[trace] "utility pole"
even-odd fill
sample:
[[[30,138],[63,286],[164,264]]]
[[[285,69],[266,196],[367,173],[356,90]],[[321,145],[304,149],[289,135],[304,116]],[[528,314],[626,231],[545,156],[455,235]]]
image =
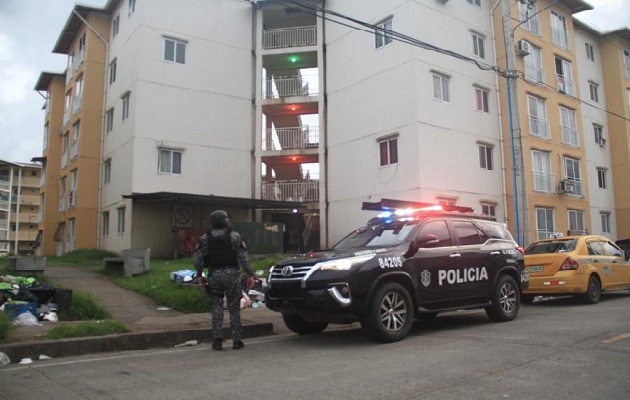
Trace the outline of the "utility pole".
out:
[[[515,239],[521,245],[526,247],[529,243],[529,225],[524,168],[524,162],[522,146],[522,134],[518,93],[518,79],[514,48],[514,31],[511,20],[511,0],[501,0],[506,62],[506,91],[511,153],[512,169],[512,181],[514,212],[514,221]]]

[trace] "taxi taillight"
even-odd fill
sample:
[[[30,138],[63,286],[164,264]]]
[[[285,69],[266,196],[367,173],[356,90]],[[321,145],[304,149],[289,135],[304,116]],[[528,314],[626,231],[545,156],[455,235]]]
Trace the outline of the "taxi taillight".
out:
[[[572,258],[571,257],[567,257],[563,262],[560,268],[561,271],[572,270],[577,270],[579,266],[578,262]]]
[[[523,256],[525,253],[525,249],[521,246],[516,246],[516,250],[518,250]]]

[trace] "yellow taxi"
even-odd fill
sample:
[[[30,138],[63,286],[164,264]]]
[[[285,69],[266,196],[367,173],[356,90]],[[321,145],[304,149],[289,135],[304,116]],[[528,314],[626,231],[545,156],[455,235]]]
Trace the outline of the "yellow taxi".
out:
[[[630,289],[630,251],[621,250],[615,243],[605,237],[596,235],[584,235],[582,236],[567,236],[541,240],[531,243],[525,250],[525,265],[530,277],[529,288],[523,292],[521,299],[522,303],[531,303],[535,296],[568,295],[574,295],[589,304],[597,303],[600,299],[602,292]]]

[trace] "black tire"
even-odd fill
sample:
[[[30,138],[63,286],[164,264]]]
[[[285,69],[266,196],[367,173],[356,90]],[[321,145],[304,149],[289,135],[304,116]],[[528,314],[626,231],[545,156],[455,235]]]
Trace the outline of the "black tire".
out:
[[[587,291],[581,297],[582,301],[587,304],[594,304],[599,302],[601,297],[602,290],[600,280],[596,275],[592,274],[589,278],[587,287]]]
[[[520,300],[522,304],[532,304],[536,296],[535,295],[523,294],[521,296],[521,300]]]
[[[412,326],[414,313],[412,300],[410,295],[406,289],[400,284],[394,282],[390,282],[378,287],[370,300],[367,314],[361,317],[361,322],[362,328],[365,334],[374,340],[382,342],[393,342],[401,340],[408,334]]]
[[[307,321],[297,315],[293,314],[283,314],[283,320],[287,328],[292,331],[298,334],[303,335],[307,335],[319,333],[326,329],[328,322],[313,322]]]
[[[516,281],[509,275],[502,274],[499,278],[491,299],[492,304],[484,309],[485,310],[489,318],[497,322],[502,322],[514,320],[518,314],[520,306],[520,292]]]

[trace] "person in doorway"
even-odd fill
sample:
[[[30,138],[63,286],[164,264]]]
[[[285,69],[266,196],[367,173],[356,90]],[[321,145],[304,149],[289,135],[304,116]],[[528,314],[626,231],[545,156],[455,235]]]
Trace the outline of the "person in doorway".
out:
[[[200,237],[197,241],[193,255],[194,264],[198,274],[200,285],[204,285],[212,303],[213,350],[222,350],[222,344],[224,339],[223,330],[223,298],[226,296],[233,342],[233,349],[243,348],[240,317],[240,301],[242,294],[239,265],[247,275],[247,288],[253,287],[255,279],[250,266],[245,244],[238,232],[232,230],[228,213],[223,210],[216,210],[211,213],[210,218],[212,229]],[[203,271],[208,267],[208,277],[204,280]]]

